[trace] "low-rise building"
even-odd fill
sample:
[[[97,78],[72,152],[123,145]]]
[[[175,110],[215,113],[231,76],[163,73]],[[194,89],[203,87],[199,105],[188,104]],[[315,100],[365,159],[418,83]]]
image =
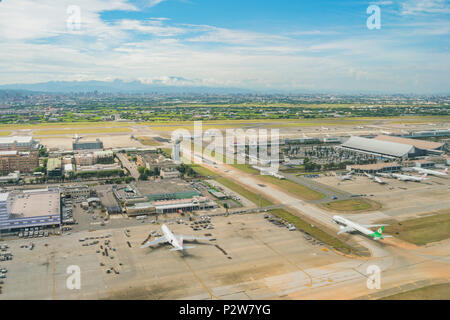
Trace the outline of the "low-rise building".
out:
[[[39,141],[34,140],[33,137],[29,136],[14,136],[10,137],[1,137],[0,140],[0,151],[36,151],[39,147]]]
[[[111,171],[122,171],[122,169],[120,165],[116,164],[94,164],[96,165],[88,166],[81,166],[77,167],[77,173],[83,173]]]
[[[15,172],[9,174],[5,176],[0,176],[0,183],[6,183],[15,182],[19,181],[20,177],[20,173],[19,171],[15,171]]]
[[[63,191],[64,195],[68,195],[72,197],[73,198],[85,198],[85,199],[89,198],[91,193],[89,188],[88,186],[80,185],[74,185],[72,186],[65,186],[63,189]]]
[[[16,150],[11,150],[9,151],[0,151],[0,172],[3,174],[8,174],[12,172],[17,171],[28,173],[32,172],[39,164],[39,159],[38,152],[36,151],[21,152]]]
[[[179,178],[181,174],[179,171],[174,168],[165,168],[160,170],[160,176],[165,179],[172,179]]]
[[[62,164],[60,159],[58,158],[49,158],[47,164],[47,174],[49,178],[57,178],[62,176]]]
[[[93,153],[79,153],[74,156],[75,160],[75,164],[78,166],[91,166],[95,164],[95,159]]]
[[[125,207],[126,212],[128,216],[150,215],[156,213],[156,209],[154,205],[150,202],[137,202],[139,203],[127,204]]]
[[[6,232],[33,227],[59,226],[61,223],[61,216],[60,193],[58,189],[44,189],[40,190],[18,191],[0,194],[0,231],[6,231]]]
[[[73,143],[73,151],[76,152],[87,150],[103,150],[103,142],[99,139],[94,140],[96,141],[81,141],[80,139],[76,139]]]
[[[396,162],[387,163],[381,162],[380,163],[363,165],[351,165],[347,166],[347,170],[356,172],[357,173],[367,173],[371,174],[389,172],[396,172],[401,171],[402,167],[401,165]]]
[[[109,150],[105,150],[107,151],[97,151],[93,153],[93,155],[95,163],[104,164],[109,164],[114,163],[114,155],[113,151]]]

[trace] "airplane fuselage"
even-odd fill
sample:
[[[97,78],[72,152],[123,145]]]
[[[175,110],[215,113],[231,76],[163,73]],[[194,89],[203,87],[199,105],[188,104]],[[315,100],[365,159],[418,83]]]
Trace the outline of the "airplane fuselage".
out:
[[[161,229],[168,243],[169,243],[175,248],[179,250],[183,250],[182,239],[179,242],[178,240],[169,228],[164,224],[165,225],[162,225]]]
[[[393,174],[392,176],[397,179],[401,181],[405,181],[420,182],[426,179],[424,178],[426,177],[418,177],[405,175],[397,174]]]
[[[412,169],[420,173],[432,175],[437,176],[448,176],[447,172],[445,171],[443,172],[432,170],[420,168],[416,168],[416,167]]]
[[[351,221],[340,216],[334,216],[333,219],[335,222],[336,223],[345,227],[349,227],[365,235],[370,235],[374,233],[373,231],[358,224]]]

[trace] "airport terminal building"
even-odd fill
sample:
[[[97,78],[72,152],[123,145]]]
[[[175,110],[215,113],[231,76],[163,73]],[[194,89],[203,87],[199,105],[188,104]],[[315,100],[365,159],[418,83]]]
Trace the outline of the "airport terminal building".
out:
[[[345,142],[341,146],[343,149],[360,153],[369,154],[389,159],[404,160],[411,158],[424,156],[438,152],[443,149],[443,144],[439,143],[426,141],[389,136],[378,136],[372,139],[362,137],[352,136]]]
[[[0,232],[9,232],[24,228],[39,227],[60,226],[61,222],[61,212],[60,193],[58,189],[42,189],[40,190],[34,190],[15,192],[0,193]]]

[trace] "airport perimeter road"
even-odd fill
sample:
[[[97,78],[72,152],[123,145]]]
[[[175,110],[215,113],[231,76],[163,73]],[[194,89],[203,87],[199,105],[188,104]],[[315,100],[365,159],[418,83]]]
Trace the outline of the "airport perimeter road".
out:
[[[129,161],[126,154],[122,153],[117,153],[117,156],[121,162],[130,172],[133,178],[134,177],[138,182],[140,174],[137,169],[137,165]]]

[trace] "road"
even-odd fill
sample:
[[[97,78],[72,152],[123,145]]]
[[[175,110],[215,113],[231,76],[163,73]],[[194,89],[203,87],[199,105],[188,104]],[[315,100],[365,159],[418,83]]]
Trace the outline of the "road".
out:
[[[137,165],[129,161],[126,154],[122,153],[117,153],[117,156],[123,165],[124,166],[127,168],[132,176],[133,177],[138,181],[140,175],[137,169]]]

